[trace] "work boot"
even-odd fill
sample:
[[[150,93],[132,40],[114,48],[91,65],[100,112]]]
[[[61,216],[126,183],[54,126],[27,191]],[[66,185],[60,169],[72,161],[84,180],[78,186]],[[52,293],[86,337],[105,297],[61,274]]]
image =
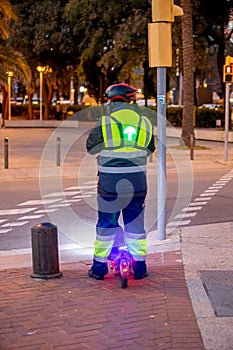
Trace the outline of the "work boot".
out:
[[[139,280],[144,278],[148,276],[148,273],[146,263],[145,261],[134,261],[133,266],[134,274],[134,278],[135,280]]]
[[[88,273],[89,277],[93,278],[97,280],[104,280],[104,276],[108,273],[108,269],[106,261],[105,263],[99,262],[94,259],[93,260],[93,264],[91,268],[91,269],[88,270]]]

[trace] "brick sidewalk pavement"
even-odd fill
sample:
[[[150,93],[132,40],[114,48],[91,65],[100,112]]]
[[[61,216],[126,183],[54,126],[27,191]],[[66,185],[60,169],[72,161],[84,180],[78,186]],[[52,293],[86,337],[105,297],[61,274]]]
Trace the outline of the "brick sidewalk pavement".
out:
[[[91,261],[61,264],[62,278],[47,280],[35,280],[30,277],[31,268],[25,268],[1,270],[0,287],[0,350],[7,350],[37,350],[57,349],[72,350],[142,350],[151,349],[166,350],[170,349],[183,350],[191,349],[202,350],[204,347],[192,307],[185,280],[181,254],[180,250],[152,254],[148,255],[148,263],[149,277],[143,280],[137,281],[130,278],[128,289],[121,289],[119,280],[109,273],[103,282],[90,279],[87,275],[87,271],[91,264]]]

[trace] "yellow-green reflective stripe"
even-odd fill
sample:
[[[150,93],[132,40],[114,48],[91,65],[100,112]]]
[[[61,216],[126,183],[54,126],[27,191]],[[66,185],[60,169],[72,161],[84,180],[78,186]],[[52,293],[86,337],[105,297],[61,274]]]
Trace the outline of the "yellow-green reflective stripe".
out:
[[[151,124],[147,118],[143,116],[142,118],[141,127],[139,131],[138,144],[141,146],[148,146],[149,143],[151,139],[152,135],[152,128]]]
[[[96,240],[94,246],[95,249],[94,254],[96,256],[102,257],[104,258],[109,256],[107,255],[109,255],[114,242],[114,240],[108,241],[100,241]]]
[[[126,242],[130,253],[132,256],[146,256],[147,252],[147,243],[146,239],[143,239],[139,240],[126,238]]]
[[[113,138],[114,140],[113,131],[113,125],[111,121],[110,117],[106,117],[106,126],[105,124],[106,130],[106,136],[108,144],[109,147],[113,147],[114,145]]]
[[[144,122],[146,127],[144,128],[147,130],[146,137],[146,146],[148,145],[152,137],[153,130],[152,129],[152,125],[147,117],[143,116],[142,118]]]
[[[107,133],[106,126],[106,118],[104,115],[102,118],[102,130],[103,138],[105,146],[106,147],[108,147]]]
[[[137,143],[137,144],[141,146],[145,146],[146,135],[145,124],[143,118],[141,121],[141,126],[139,132]]]

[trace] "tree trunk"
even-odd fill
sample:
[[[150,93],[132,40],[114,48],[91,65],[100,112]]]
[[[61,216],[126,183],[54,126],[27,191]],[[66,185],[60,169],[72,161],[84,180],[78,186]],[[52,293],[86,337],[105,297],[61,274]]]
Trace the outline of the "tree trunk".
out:
[[[33,119],[33,114],[32,103],[33,93],[27,92],[28,98],[28,119],[31,120]]]
[[[7,100],[8,93],[6,87],[2,85],[1,87],[2,95],[2,117],[4,120],[8,119],[8,98]]]
[[[49,118],[51,103],[53,95],[54,90],[52,85],[46,77],[44,74],[43,79],[43,90],[44,108],[44,113],[43,118],[44,120],[48,120]]]
[[[186,146],[190,146],[190,141],[194,136],[194,129],[193,125],[194,115],[194,65],[193,42],[193,33],[192,10],[193,12],[192,0],[181,0],[180,2],[184,12],[184,14],[182,17],[182,33],[183,65],[183,109],[182,128],[182,132],[181,137]]]

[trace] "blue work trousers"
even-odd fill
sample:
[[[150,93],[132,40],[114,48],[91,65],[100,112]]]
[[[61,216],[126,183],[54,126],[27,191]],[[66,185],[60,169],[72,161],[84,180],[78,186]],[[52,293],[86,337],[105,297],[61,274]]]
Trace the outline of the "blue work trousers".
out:
[[[144,211],[145,203],[146,191],[144,192],[140,192],[140,195],[136,193],[132,195],[127,196],[126,194],[110,194],[106,195],[98,194],[98,221],[96,226],[97,236],[104,236],[115,237],[112,250],[109,257],[110,259],[114,258],[117,253],[117,247],[125,245],[124,238],[124,232],[129,233],[134,236],[136,240],[143,234],[145,234],[144,221]],[[119,223],[119,220],[121,213],[122,215],[124,230]]]

